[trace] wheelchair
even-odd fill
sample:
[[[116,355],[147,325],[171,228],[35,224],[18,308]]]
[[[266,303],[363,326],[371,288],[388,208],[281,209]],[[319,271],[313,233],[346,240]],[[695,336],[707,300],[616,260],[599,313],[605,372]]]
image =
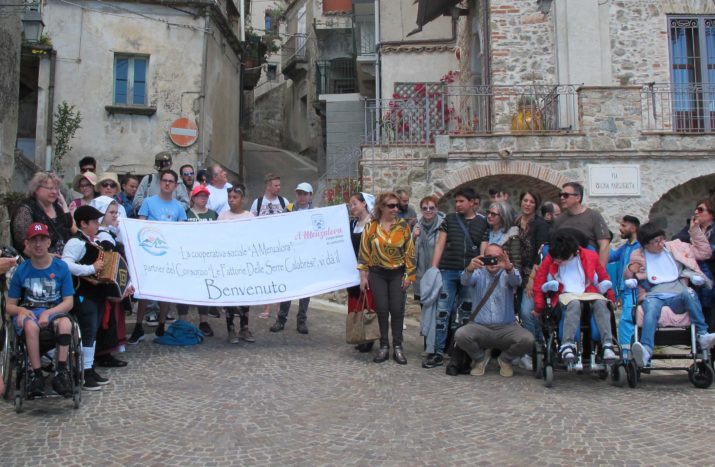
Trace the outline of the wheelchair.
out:
[[[2,399],[9,400],[14,388],[14,404],[17,414],[22,411],[24,401],[34,399],[28,396],[28,373],[31,369],[24,338],[18,336],[11,319],[6,315],[5,306],[3,298],[2,309],[2,339],[1,368],[5,389]],[[71,338],[67,362],[72,384],[72,394],[73,408],[78,409],[81,403],[81,390],[83,383],[83,361],[80,329],[78,324],[72,316],[67,314],[72,324]],[[40,354],[43,355],[56,346],[53,329],[42,329],[40,333]],[[57,363],[53,361],[55,368]]]
[[[691,323],[688,313],[676,314],[670,307],[666,306],[661,309],[661,313],[654,339],[655,347],[688,347],[687,353],[667,352],[660,351],[651,355],[651,361],[656,360],[689,360],[693,362],[688,366],[663,366],[640,368],[629,354],[625,361],[628,385],[634,389],[640,380],[642,374],[649,374],[654,371],[675,370],[686,370],[690,381],[695,387],[705,389],[711,386],[715,377],[715,372],[712,365],[712,356],[709,349],[701,349],[697,341],[695,325]],[[643,308],[637,304],[637,289],[632,289],[634,307],[631,311],[635,325],[631,345],[639,341],[639,335],[642,331],[643,315]]]
[[[600,340],[600,335],[591,310],[591,302],[582,302],[581,322],[576,337],[576,350],[577,362],[566,364],[561,358],[560,351],[563,324],[561,308],[559,304],[551,306],[551,294],[547,294],[547,305],[542,317],[543,342],[536,342],[532,355],[534,378],[543,379],[546,387],[553,387],[554,369],[564,370],[581,374],[586,370],[597,373],[600,379],[605,380],[610,376],[613,384],[619,387],[625,386],[627,378],[626,368],[622,361],[607,363],[602,360],[602,346]],[[613,304],[609,301],[614,352],[619,355],[619,351],[616,338],[617,332]]]

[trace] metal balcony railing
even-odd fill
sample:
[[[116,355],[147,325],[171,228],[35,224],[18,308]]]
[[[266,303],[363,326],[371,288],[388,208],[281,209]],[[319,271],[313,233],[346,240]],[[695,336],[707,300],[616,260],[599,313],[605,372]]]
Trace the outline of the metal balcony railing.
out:
[[[395,94],[392,99],[367,100],[365,107],[365,142],[369,144],[433,144],[435,135],[465,135],[499,133],[536,134],[573,131],[578,127],[577,85],[547,85],[469,86],[447,85],[438,86],[416,83],[412,92],[402,94]]]
[[[685,133],[715,133],[715,84],[702,84],[698,83],[678,84],[665,83],[661,84],[652,83],[644,86],[641,91],[641,114],[644,130],[649,131]]]
[[[354,29],[353,27],[355,49],[356,55],[361,55],[376,54],[374,15],[355,15],[354,20]]]
[[[324,94],[341,94],[354,93],[358,92],[358,87],[354,60],[347,58],[328,61],[320,61],[316,62],[316,91],[317,95]]]
[[[293,62],[302,62],[306,61],[306,52],[307,34],[294,34],[287,38],[281,48],[282,50],[282,68],[286,68]]]

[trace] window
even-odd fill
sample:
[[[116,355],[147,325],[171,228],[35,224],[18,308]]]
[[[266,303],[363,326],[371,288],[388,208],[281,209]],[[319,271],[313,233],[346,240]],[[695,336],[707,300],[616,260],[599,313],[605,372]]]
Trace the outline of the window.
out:
[[[114,63],[114,105],[123,105],[146,106],[147,102],[146,81],[149,56],[116,55]]]
[[[669,32],[673,91],[672,104],[674,124],[677,131],[703,132],[715,130],[715,17],[669,17]]]

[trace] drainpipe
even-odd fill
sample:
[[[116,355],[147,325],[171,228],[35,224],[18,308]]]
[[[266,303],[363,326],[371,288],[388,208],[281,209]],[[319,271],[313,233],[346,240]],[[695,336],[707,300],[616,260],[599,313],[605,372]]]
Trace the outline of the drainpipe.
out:
[[[205,19],[203,43],[203,50],[200,95],[198,96],[201,100],[200,105],[200,119],[199,123],[200,127],[199,131],[200,145],[200,151],[199,164],[204,164],[205,168],[207,161],[205,145],[206,137],[205,133],[206,127],[206,101],[207,73],[208,45],[210,30],[210,13],[208,7],[204,14]]]
[[[47,114],[46,143],[45,170],[50,171],[53,155],[53,144],[52,146],[53,130],[54,104],[55,70],[56,62],[56,51],[53,49],[50,53],[50,74],[49,79],[47,108],[48,116]]]
[[[245,0],[239,0],[239,12],[241,20],[240,28],[241,28],[240,34],[240,38],[241,42],[245,42],[245,23],[246,25],[245,16]]]

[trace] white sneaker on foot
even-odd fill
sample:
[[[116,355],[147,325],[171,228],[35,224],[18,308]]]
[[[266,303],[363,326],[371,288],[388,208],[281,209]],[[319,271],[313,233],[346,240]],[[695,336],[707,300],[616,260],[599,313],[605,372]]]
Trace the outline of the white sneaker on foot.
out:
[[[528,371],[532,371],[533,369],[533,363],[531,355],[527,354],[526,354],[519,358],[517,363],[516,364],[521,368]]]
[[[647,365],[650,360],[651,355],[650,351],[639,342],[635,342],[631,347],[631,353],[635,362],[639,368],[643,368]]]
[[[703,349],[710,349],[715,343],[715,333],[705,333],[707,334],[702,334],[698,336],[698,342]]]
[[[602,357],[604,362],[607,364],[611,364],[615,362],[617,360],[617,356],[613,349],[612,345],[608,344],[609,345],[605,345],[604,344]]]

